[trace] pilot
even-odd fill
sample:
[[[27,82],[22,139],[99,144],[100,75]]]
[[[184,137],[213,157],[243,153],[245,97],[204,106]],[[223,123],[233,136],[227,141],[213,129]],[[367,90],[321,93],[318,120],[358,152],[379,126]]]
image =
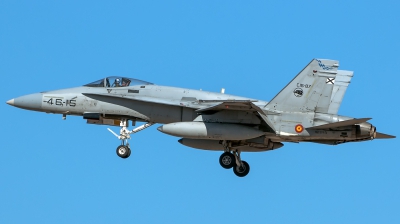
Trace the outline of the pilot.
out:
[[[114,87],[120,87],[121,85],[120,86],[120,81],[118,77],[117,79],[115,79],[113,86]]]

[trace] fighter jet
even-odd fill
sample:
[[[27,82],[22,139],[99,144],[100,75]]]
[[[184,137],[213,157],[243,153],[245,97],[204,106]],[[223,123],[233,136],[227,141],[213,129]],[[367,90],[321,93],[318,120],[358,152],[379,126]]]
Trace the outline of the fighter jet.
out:
[[[64,120],[67,115],[81,116],[90,124],[120,126],[119,134],[107,129],[122,142],[116,149],[117,156],[126,159],[131,155],[131,148],[128,142],[132,135],[158,123],[163,125],[157,128],[160,132],[181,138],[177,141],[186,146],[198,149],[223,151],[218,161],[223,168],[230,169],[239,177],[245,177],[250,171],[250,165],[240,157],[242,152],[260,152],[277,149],[283,146],[283,142],[309,142],[332,145],[378,139],[395,138],[395,136],[379,133],[373,124],[366,122],[372,118],[353,118],[337,114],[343,98],[353,75],[352,71],[338,70],[339,62],[335,60],[314,59],[269,102],[225,94],[223,90],[219,93],[157,85],[137,79],[111,76],[79,87],[31,94],[8,100],[7,104],[24,109],[49,113],[62,114]],[[135,126],[137,122],[147,122],[132,130],[128,129],[129,123]]]

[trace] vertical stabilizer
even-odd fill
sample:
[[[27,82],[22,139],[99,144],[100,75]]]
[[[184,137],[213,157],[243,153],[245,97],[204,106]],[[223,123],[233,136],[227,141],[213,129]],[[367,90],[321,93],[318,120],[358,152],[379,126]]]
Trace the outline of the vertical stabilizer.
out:
[[[327,113],[332,114],[337,114],[344,96],[344,95],[353,76],[353,71],[346,71],[338,70],[335,80],[331,96],[330,104]]]
[[[282,112],[280,111],[291,112],[307,112],[311,111],[316,112],[328,112],[330,107],[332,97],[332,93],[335,82],[335,78],[338,73],[339,62],[335,60],[319,59],[313,59],[294,79],[271,100],[265,107],[267,109],[271,111]],[[340,104],[339,99],[343,88],[339,88],[340,90],[338,96],[332,98]],[[333,112],[336,107],[335,105],[332,109]]]

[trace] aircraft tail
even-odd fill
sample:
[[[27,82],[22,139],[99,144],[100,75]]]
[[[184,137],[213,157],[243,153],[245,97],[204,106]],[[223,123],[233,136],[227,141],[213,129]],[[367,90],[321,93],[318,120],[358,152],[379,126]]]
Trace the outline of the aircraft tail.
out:
[[[267,109],[271,111],[304,112],[310,111],[324,113],[337,114],[338,110],[351,79],[353,75],[353,71],[345,71],[337,70],[339,64],[337,60],[317,59],[313,59],[295,78],[272,99],[265,107]]]

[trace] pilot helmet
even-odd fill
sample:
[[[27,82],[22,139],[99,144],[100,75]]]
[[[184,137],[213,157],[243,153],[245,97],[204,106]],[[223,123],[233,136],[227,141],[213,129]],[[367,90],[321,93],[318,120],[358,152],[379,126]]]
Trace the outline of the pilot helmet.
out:
[[[118,77],[116,80],[115,78],[115,82],[118,82],[118,84],[120,80],[119,79]]]

